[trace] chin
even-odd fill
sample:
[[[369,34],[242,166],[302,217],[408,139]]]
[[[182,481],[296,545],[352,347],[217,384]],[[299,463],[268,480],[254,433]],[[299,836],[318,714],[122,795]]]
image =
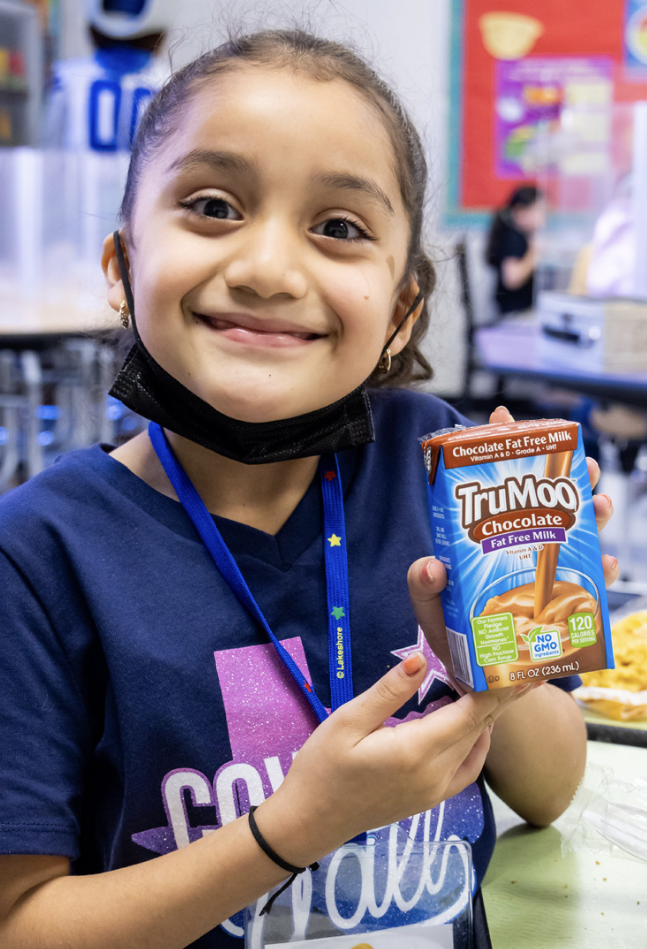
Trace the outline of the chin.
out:
[[[269,396],[243,398],[238,392],[236,400],[219,397],[210,397],[208,393],[200,396],[218,411],[229,418],[248,423],[265,423],[279,420],[302,414],[293,404],[284,397]]]
[[[247,380],[247,386],[232,379],[230,385],[223,385],[223,380],[218,380],[218,385],[211,388],[205,385],[197,394],[220,412],[230,418],[249,423],[266,423],[299,416],[322,408],[338,400],[344,393],[331,393],[329,399],[326,395],[326,386],[309,385],[307,392],[299,386],[279,385],[257,385],[251,380]]]

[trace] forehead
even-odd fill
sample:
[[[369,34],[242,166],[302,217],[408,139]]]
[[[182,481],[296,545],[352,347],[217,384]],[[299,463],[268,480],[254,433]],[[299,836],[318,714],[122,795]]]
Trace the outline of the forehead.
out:
[[[301,169],[304,178],[314,169],[363,174],[375,179],[387,193],[393,206],[401,205],[395,155],[385,122],[376,107],[345,80],[317,81],[294,69],[237,65],[201,84],[184,104],[180,121],[160,151],[163,167],[169,168],[185,155],[199,148],[238,151],[261,168],[271,168],[272,163],[284,168],[290,165],[290,175]]]

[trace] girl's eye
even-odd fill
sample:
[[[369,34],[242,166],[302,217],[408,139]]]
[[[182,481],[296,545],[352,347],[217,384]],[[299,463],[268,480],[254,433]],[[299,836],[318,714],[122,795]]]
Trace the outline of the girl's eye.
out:
[[[217,197],[203,197],[189,200],[185,202],[181,202],[182,207],[204,217],[212,219],[235,220],[241,219],[238,213],[225,199]]]
[[[337,240],[343,241],[372,240],[366,232],[357,224],[345,218],[335,218],[324,221],[313,229],[314,233]]]

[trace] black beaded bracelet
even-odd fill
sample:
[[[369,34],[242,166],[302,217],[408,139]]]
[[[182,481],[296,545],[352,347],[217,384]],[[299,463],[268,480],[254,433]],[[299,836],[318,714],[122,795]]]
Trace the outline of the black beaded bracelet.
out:
[[[254,816],[257,806],[251,806],[249,811],[248,818],[250,829],[255,840],[267,856],[281,868],[292,875],[278,891],[274,893],[262,910],[259,915],[263,915],[270,912],[275,899],[291,885],[299,874],[303,873],[306,869],[315,870],[319,869],[319,864],[315,862],[307,867],[297,867],[285,861],[272,849],[263,836],[259,829]]]

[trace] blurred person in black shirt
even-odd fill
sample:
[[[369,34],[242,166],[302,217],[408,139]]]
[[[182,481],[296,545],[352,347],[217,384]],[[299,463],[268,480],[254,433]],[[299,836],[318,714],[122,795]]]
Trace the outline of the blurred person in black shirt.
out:
[[[545,210],[542,192],[534,184],[526,184],[515,189],[510,195],[506,205],[495,213],[491,224],[486,247],[486,262],[498,272],[495,296],[496,308],[501,315],[523,311],[531,308],[533,301],[533,281],[536,262],[535,235],[545,222]]]

